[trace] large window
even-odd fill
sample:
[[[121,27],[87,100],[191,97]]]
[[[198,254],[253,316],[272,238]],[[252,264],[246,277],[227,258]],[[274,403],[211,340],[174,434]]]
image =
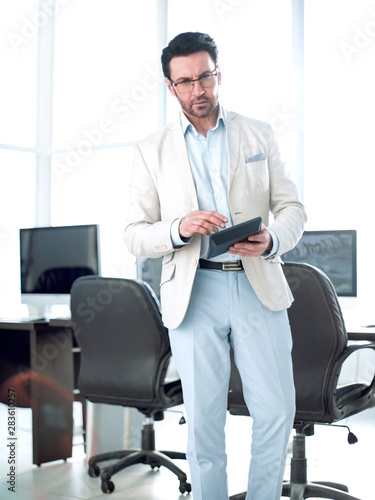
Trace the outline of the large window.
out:
[[[134,260],[127,251],[123,241],[123,232],[125,223],[127,194],[133,150],[131,147],[120,147],[95,150],[90,153],[90,158],[82,162],[78,167],[71,170],[64,170],[52,176],[52,218],[54,225],[67,225],[94,223],[100,225],[102,271],[103,275],[128,277],[134,275]],[[56,154],[53,158],[53,166],[65,160],[65,154]]]
[[[55,148],[76,148],[85,150],[89,145],[96,146],[134,141],[155,131],[157,106],[156,95],[157,82],[160,76],[157,71],[156,37],[157,30],[156,17],[156,2],[151,0],[135,2],[120,0],[81,0],[77,2],[70,2],[65,12],[56,17],[55,37],[54,100],[54,133],[53,142]]]
[[[128,254],[122,241],[125,218],[127,189],[134,144],[174,116],[178,108],[172,96],[165,96],[159,53],[166,42],[181,31],[204,31],[214,36],[219,48],[219,62],[222,72],[221,101],[225,107],[271,123],[276,130],[283,150],[306,203],[309,218],[307,229],[358,229],[359,294],[366,297],[374,278],[367,264],[372,247],[372,202],[374,159],[373,149],[375,102],[373,98],[375,42],[375,7],[370,0],[305,0],[305,26],[296,15],[297,0],[226,0],[207,2],[192,0],[181,9],[181,0],[142,0],[135,2],[124,0],[23,0],[0,3],[0,13],[2,77],[0,81],[0,211],[0,286],[1,312],[19,299],[18,228],[49,223],[53,225],[100,223],[103,274],[129,277],[134,271],[134,259]],[[304,78],[301,79],[302,59],[295,59],[302,49],[303,39],[295,35],[304,31]],[[304,133],[304,157],[299,155]],[[305,101],[301,100],[304,79]]]
[[[1,2],[0,7],[0,35],[2,41],[0,45],[1,76],[0,83],[0,248],[0,314],[9,315],[13,313],[11,308],[16,304],[19,293],[18,227],[35,224],[34,214],[36,202],[36,164],[34,151],[36,138],[36,82],[37,60],[37,19],[33,17],[37,7],[37,0],[21,0],[17,2]]]
[[[40,22],[37,16],[37,10],[38,4],[37,0],[19,0],[15,2],[1,2],[0,7],[0,32],[1,36],[0,53],[1,69],[0,92],[0,107],[1,111],[0,130],[0,143],[22,147],[34,147],[36,139],[36,87],[38,26]]]
[[[123,242],[128,184],[134,143],[156,130],[158,121],[158,88],[163,82],[160,76],[157,36],[157,2],[150,0],[131,2],[120,0],[82,0],[78,2],[66,0],[22,0],[0,4],[1,48],[2,74],[0,92],[1,119],[0,124],[0,213],[0,313],[9,317],[20,302],[18,248],[18,228],[44,224],[61,225],[100,223],[102,268],[103,274],[118,276],[134,276],[134,258],[129,255]],[[18,307],[22,314],[25,307]]]
[[[375,135],[375,102],[374,98],[375,78],[374,66],[375,56],[375,10],[373,2],[362,0],[354,2],[347,0],[306,0],[305,5],[305,86],[304,195],[309,218],[308,229],[356,229],[358,233],[358,256],[359,276],[358,291],[362,303],[371,300],[375,271],[369,260],[374,242],[373,223],[373,194],[375,182],[375,157],[373,144]]]
[[[55,39],[53,147],[55,152],[51,160],[51,223],[55,225],[85,223],[100,223],[102,268],[103,274],[113,276],[134,276],[134,260],[127,252],[123,240],[123,232],[125,223],[128,183],[134,143],[157,129],[157,88],[161,80],[156,51],[157,44],[156,1],[125,2],[121,0],[81,0],[70,3],[63,15],[56,17]]]
[[[33,154],[12,150],[0,149],[0,212],[1,216],[0,231],[0,315],[8,316],[16,313],[20,282],[19,273],[19,236],[18,231],[19,227],[29,227],[35,224],[34,216],[36,177],[35,158]]]

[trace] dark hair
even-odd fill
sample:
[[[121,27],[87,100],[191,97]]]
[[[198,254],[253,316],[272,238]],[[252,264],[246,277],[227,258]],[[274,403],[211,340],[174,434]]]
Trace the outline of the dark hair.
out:
[[[169,42],[168,46],[163,49],[161,58],[162,68],[165,77],[170,78],[170,62],[173,57],[180,56],[186,56],[201,51],[207,51],[216,65],[218,56],[218,50],[215,42],[209,35],[198,32],[186,32],[178,35]]]

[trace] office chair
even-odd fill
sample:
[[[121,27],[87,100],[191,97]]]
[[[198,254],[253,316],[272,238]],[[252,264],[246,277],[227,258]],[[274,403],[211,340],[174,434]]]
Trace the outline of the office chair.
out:
[[[170,459],[186,459],[185,454],[171,451],[155,451],[155,442],[154,420],[161,420],[165,409],[181,404],[183,400],[180,380],[169,381],[165,380],[166,373],[171,355],[168,332],[162,323],[158,302],[150,287],[144,282],[133,280],[92,276],[76,279],[71,290],[71,307],[73,331],[81,350],[81,361],[78,385],[81,394],[91,402],[104,403],[136,408],[146,416],[142,431],[142,449],[134,450],[124,450],[101,454],[90,458],[88,472],[91,477],[101,476],[101,489],[105,494],[114,491],[114,483],[110,480],[112,475],[135,463],[149,464],[153,468],[163,466],[172,471],[180,481],[180,493],[191,492],[191,485],[187,481],[187,475]],[[100,469],[97,463],[118,458],[116,463],[107,466]]]
[[[328,482],[314,483],[307,481],[307,461],[305,451],[305,438],[314,434],[314,424],[332,424],[375,405],[375,376],[370,384],[354,383],[340,387],[338,381],[341,369],[345,360],[352,354],[363,348],[375,349],[375,343],[364,342],[348,345],[348,339],[342,314],[333,285],[325,274],[316,268],[307,264],[285,263],[283,267],[285,275],[293,293],[295,299],[288,312],[293,340],[293,366],[296,391],[296,412],[294,424],[293,451],[291,461],[291,479],[283,484],[283,495],[295,500],[313,497],[337,500],[359,500],[349,494],[346,485]],[[242,393],[242,384],[236,367],[233,362],[228,399],[228,407],[231,414],[238,415],[249,415]],[[245,500],[246,493],[231,496],[231,500]],[[350,433],[347,440],[351,443],[355,442],[356,438]]]

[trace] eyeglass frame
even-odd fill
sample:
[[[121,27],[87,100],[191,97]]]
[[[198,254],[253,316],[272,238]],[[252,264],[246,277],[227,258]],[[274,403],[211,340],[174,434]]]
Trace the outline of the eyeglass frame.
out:
[[[183,94],[186,93],[186,94],[192,92],[194,88],[194,83],[201,80],[202,79],[211,76],[218,76],[217,66],[215,66],[215,68],[210,74],[206,75],[204,75],[196,79],[190,79],[184,80],[180,82],[175,83],[169,78],[168,78],[171,84],[174,88],[177,88],[178,92]],[[186,82],[190,82],[192,85],[191,90],[184,92],[180,92],[182,91],[178,90],[178,85]],[[204,87],[201,83],[202,88],[212,88],[214,85],[208,87]]]

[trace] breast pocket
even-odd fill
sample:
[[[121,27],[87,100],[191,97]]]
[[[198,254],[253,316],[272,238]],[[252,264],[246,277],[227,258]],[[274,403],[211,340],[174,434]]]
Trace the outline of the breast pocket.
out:
[[[246,155],[246,163],[255,163],[259,161],[262,161],[267,159],[266,155],[263,153],[251,154],[250,152],[250,155]]]
[[[257,171],[268,168],[267,167],[267,161],[265,157],[264,159],[255,161],[247,162],[246,163],[246,168],[250,171]]]

